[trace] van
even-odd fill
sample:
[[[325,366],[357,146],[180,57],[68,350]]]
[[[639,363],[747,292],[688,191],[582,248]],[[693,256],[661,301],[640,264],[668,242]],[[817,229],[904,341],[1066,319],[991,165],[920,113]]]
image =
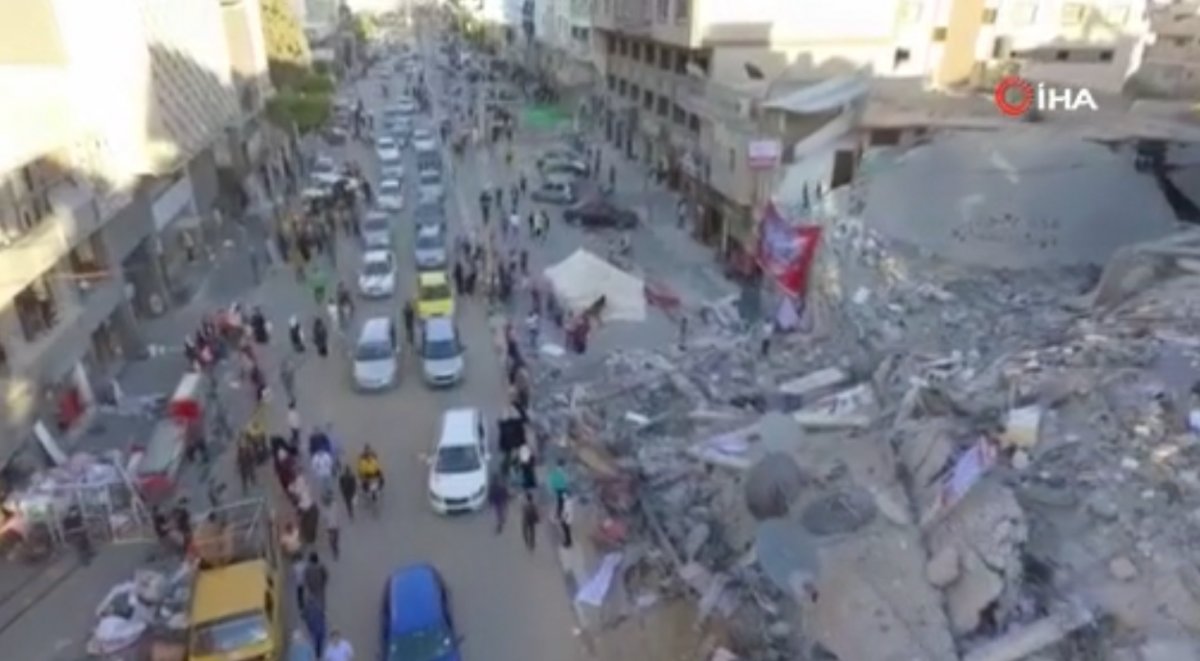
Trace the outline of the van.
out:
[[[420,348],[424,378],[429,386],[450,386],[459,382],[463,376],[465,363],[463,355],[463,348],[453,321],[446,317],[435,317],[423,321]]]
[[[388,317],[376,317],[367,320],[363,325],[354,346],[352,358],[354,383],[361,390],[373,391],[389,388],[395,384],[398,376],[398,362],[401,351],[394,321]]]

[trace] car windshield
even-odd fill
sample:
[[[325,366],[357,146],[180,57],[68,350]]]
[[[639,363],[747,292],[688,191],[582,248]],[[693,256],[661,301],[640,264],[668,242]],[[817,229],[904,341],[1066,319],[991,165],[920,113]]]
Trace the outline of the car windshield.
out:
[[[382,139],[376,142],[377,149],[385,150],[390,149],[395,149],[396,147],[395,142],[389,139]]]
[[[420,182],[423,184],[435,185],[440,184],[441,177],[437,171],[427,170],[420,174]]]
[[[396,157],[382,160],[382,165],[386,168],[388,168],[402,165],[402,158]]]
[[[395,195],[400,194],[402,190],[400,185],[395,182],[385,182],[380,185],[379,193],[386,195]]]
[[[266,643],[270,640],[270,625],[264,613],[254,612],[224,618],[213,622],[194,625],[192,637],[192,655],[198,656],[223,655]]]
[[[453,635],[443,627],[433,627],[395,637],[391,640],[387,653],[387,661],[406,661],[432,659],[440,659],[448,655],[453,647]]]
[[[388,230],[388,222],[386,219],[376,218],[367,218],[363,223],[363,230],[370,232],[380,232]]]
[[[414,209],[414,216],[418,219],[426,219],[437,220],[442,217],[442,210],[435,204],[423,204]]]
[[[441,339],[424,342],[423,357],[430,360],[443,360],[453,358],[459,355],[459,348],[457,342],[452,339]]]
[[[440,473],[450,474],[467,473],[478,471],[482,466],[476,449],[472,446],[450,446],[439,449],[437,454],[436,471]]]
[[[433,250],[442,248],[442,242],[439,236],[435,234],[423,233],[416,237],[415,245],[417,250]]]
[[[359,361],[376,361],[390,358],[392,353],[390,348],[385,342],[363,342],[358,345],[355,354],[355,359]]]
[[[451,298],[451,292],[448,284],[439,284],[435,285],[428,285],[421,288],[421,299],[431,301],[445,300]]]
[[[386,275],[391,272],[391,267],[388,261],[384,260],[374,260],[364,262],[363,269],[363,273],[368,276],[377,276]]]

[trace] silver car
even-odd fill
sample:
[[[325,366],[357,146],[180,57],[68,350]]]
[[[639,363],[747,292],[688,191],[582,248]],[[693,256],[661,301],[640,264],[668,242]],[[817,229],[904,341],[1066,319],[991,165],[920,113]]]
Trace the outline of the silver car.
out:
[[[421,151],[431,151],[436,150],[438,145],[437,138],[432,130],[424,127],[413,129],[411,141],[414,148]]]
[[[455,385],[462,379],[465,366],[463,347],[459,339],[457,330],[452,320],[445,317],[434,317],[423,322],[420,350],[424,377],[427,384],[434,387]]]
[[[417,233],[414,242],[414,259],[418,269],[425,270],[439,270],[445,268],[448,260],[444,236],[439,225],[423,225],[418,227]]]
[[[352,358],[353,381],[360,390],[374,391],[386,389],[394,385],[398,377],[398,366],[401,350],[393,320],[389,317],[375,317],[368,320],[363,324],[354,347]]]
[[[369,211],[361,224],[362,236],[365,247],[369,249],[390,249],[392,245],[392,232],[390,216],[386,212],[378,210]]]
[[[443,200],[445,192],[441,172],[434,170],[423,170],[418,177],[418,191],[421,200],[427,202]]]

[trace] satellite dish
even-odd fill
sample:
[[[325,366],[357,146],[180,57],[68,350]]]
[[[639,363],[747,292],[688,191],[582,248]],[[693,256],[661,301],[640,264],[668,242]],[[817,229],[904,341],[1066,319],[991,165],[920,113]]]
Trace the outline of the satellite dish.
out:
[[[819,573],[818,541],[796,521],[788,519],[771,519],[760,523],[756,529],[755,546],[757,561],[767,578],[787,594],[797,596],[797,588],[814,580]]]

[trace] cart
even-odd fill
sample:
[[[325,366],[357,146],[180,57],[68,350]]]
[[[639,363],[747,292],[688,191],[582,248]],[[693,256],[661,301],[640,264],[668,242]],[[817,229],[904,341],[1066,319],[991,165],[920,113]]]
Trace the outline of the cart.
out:
[[[174,491],[177,474],[189,444],[203,440],[204,410],[200,399],[205,377],[199,372],[189,372],[182,377],[167,406],[167,417],[158,422],[145,444],[134,448],[128,468],[130,474],[147,502],[154,504],[164,502]]]

